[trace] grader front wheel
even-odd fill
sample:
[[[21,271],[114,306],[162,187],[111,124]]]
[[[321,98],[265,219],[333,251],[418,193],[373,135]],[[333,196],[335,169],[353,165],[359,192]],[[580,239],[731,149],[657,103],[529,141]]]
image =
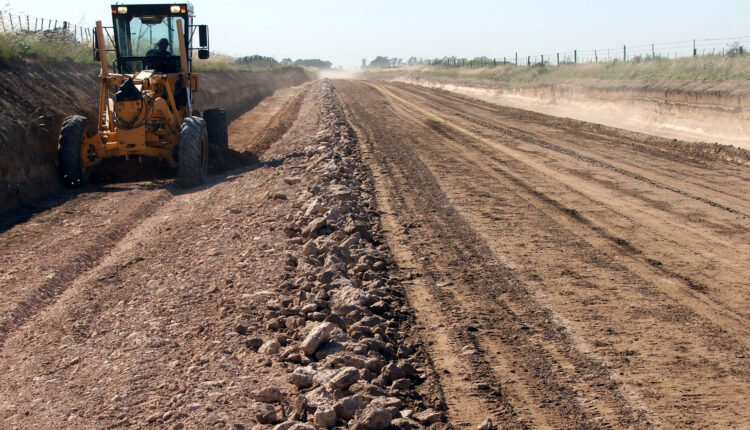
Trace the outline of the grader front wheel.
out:
[[[58,151],[58,164],[60,177],[64,185],[70,187],[75,188],[85,186],[87,179],[87,175],[83,169],[83,163],[81,157],[81,151],[87,119],[81,116],[70,116],[64,120],[59,138]]]
[[[194,187],[205,182],[208,168],[208,140],[205,120],[201,118],[192,116],[184,119],[180,131],[179,137],[177,185],[184,188]]]
[[[228,134],[226,116],[225,111],[217,108],[208,109],[203,112],[203,117],[206,122],[208,134],[209,144],[220,151],[225,151],[229,148],[228,141]]]

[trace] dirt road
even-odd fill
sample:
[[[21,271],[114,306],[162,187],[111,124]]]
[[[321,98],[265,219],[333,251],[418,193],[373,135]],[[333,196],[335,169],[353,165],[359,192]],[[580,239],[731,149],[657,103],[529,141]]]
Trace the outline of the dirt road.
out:
[[[97,185],[43,204],[36,212],[18,212],[0,224],[0,428],[265,428],[331,424],[360,428],[418,428],[475,427],[489,417],[503,428],[738,428],[750,425],[747,401],[750,384],[750,264],[750,171],[745,160],[725,161],[700,148],[488,104],[443,92],[406,85],[340,80],[281,91],[230,126],[230,142],[235,149],[252,151],[258,162],[214,177],[203,187],[180,191],[168,180]]]
[[[750,426],[750,358],[748,351],[750,336],[750,170],[744,165],[715,160],[708,154],[691,154],[679,145],[565,119],[495,106],[449,93],[402,84],[337,81],[337,92],[374,174],[383,225],[398,264],[415,275],[407,289],[447,400],[451,423],[476,425],[488,412],[505,428],[737,428]]]

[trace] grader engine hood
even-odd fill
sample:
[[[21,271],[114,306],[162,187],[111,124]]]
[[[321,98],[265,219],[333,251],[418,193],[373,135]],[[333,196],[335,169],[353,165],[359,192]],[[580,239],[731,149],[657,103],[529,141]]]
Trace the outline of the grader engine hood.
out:
[[[133,129],[143,126],[148,118],[150,118],[153,112],[153,104],[150,97],[137,88],[132,79],[128,77],[120,87],[115,96],[113,118],[117,127],[121,129]]]

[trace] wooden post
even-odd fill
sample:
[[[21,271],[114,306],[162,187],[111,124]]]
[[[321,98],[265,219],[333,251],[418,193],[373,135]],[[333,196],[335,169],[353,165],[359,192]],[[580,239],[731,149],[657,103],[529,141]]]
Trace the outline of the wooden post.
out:
[[[574,63],[577,63],[577,50],[574,50]]]
[[[653,42],[652,45],[652,59],[655,59],[655,50]]]
[[[624,44],[623,49],[623,61],[627,61],[627,58],[626,47]]]
[[[516,51],[515,56],[515,65],[518,66],[518,55]]]
[[[595,58],[595,62],[598,63],[598,55],[596,50],[594,50]]]
[[[558,66],[560,63],[560,56],[558,52],[556,55],[557,60],[556,63]]]
[[[12,14],[10,13],[8,13],[9,17],[9,19],[11,27],[11,31],[14,31],[13,21],[12,18]]]
[[[528,56],[527,59],[527,66],[530,67],[531,65],[530,56]]]
[[[30,18],[27,14],[27,31],[30,31]]]
[[[697,53],[696,46],[696,42],[694,38],[693,41],[693,57],[696,57]]]
[[[38,28],[38,18],[35,18],[35,29],[34,31],[36,32]]]
[[[57,18],[54,23],[54,28],[52,29],[56,30],[57,28]]]
[[[541,55],[541,65],[544,66],[544,58],[543,54],[539,54]]]
[[[18,19],[19,31],[22,31],[22,22],[21,17],[19,14]]]

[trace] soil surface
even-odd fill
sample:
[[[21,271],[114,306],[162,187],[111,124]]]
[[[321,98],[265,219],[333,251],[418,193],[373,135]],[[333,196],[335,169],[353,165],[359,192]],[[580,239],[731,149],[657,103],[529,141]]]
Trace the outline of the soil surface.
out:
[[[0,228],[0,428],[311,428],[315,427],[400,428],[740,428],[749,426],[750,264],[750,172],[744,160],[733,161],[690,145],[494,105],[441,91],[403,84],[325,80],[278,92],[230,125],[231,148],[254,153],[245,167],[212,176],[206,185],[185,191],[175,187],[172,180],[100,184],[44,204],[47,209],[28,215],[10,214]]]

